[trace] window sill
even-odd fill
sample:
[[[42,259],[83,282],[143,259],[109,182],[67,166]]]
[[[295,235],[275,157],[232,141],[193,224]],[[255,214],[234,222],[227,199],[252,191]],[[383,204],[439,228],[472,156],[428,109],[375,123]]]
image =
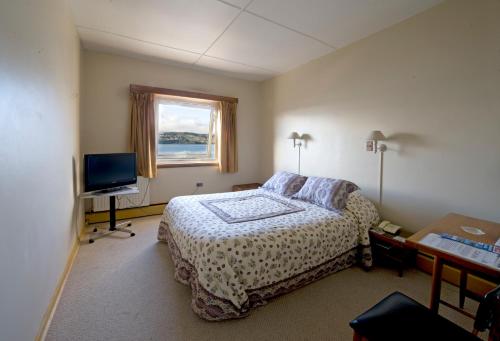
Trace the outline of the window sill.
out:
[[[218,166],[218,162],[214,161],[182,161],[178,162],[172,161],[163,161],[161,162],[157,162],[157,168],[168,168],[189,167],[201,167],[214,166]]]

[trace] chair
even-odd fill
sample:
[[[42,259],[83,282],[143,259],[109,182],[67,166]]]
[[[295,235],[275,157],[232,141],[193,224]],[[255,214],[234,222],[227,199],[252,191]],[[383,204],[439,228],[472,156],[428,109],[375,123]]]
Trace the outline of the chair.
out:
[[[354,331],[353,341],[394,341],[398,340],[413,341],[452,340],[475,341],[480,340],[476,334],[490,328],[489,340],[500,341],[500,336],[500,286],[486,294],[481,301],[477,312],[472,333],[455,324],[430,310],[416,301],[399,292],[392,293],[374,306],[349,323]]]

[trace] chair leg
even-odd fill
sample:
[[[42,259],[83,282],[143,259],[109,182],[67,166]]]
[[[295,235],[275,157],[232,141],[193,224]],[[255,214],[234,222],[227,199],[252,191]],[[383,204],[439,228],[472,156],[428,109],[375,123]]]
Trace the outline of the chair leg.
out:
[[[496,341],[500,340],[500,306],[498,300],[494,309],[493,320],[493,322],[490,329],[488,339],[488,341]]]
[[[465,300],[465,294],[467,287],[467,272],[463,270],[461,270],[460,273],[460,278],[459,297],[459,307],[463,309],[464,308]]]
[[[367,340],[355,331],[354,332],[353,337],[353,341],[360,341]]]

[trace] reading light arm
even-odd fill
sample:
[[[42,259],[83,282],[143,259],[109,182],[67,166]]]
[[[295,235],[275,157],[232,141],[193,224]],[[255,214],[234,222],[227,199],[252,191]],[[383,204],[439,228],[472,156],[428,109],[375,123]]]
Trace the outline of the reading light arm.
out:
[[[300,175],[301,156],[301,152],[302,142],[301,143],[302,137],[297,132],[293,132],[289,135],[288,139],[292,139],[293,141],[293,146],[294,148],[298,147],[299,148],[298,153],[298,174]],[[296,140],[299,140],[299,142],[296,142]]]
[[[384,161],[384,153],[387,149],[387,147],[384,143],[379,146],[380,153],[379,172],[379,208],[381,211],[383,196],[383,175],[384,167],[383,169]]]
[[[373,130],[367,138],[367,141],[372,141],[373,145],[372,144],[373,152],[376,154],[380,150],[379,173],[379,209],[381,210],[382,206],[383,194],[383,172],[384,152],[387,151],[387,145],[383,144],[378,145],[378,141],[382,141],[386,139],[383,133],[379,130]],[[367,150],[370,150],[367,146]]]

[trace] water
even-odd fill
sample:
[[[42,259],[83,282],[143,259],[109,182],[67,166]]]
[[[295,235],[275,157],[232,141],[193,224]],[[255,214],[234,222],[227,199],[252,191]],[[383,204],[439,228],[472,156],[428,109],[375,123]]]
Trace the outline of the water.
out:
[[[158,144],[158,152],[157,150],[158,155],[170,155],[174,154],[173,156],[181,158],[184,157],[197,156],[202,155],[206,155],[207,145],[201,144]],[[211,149],[211,155],[214,155],[214,144],[212,144]]]

